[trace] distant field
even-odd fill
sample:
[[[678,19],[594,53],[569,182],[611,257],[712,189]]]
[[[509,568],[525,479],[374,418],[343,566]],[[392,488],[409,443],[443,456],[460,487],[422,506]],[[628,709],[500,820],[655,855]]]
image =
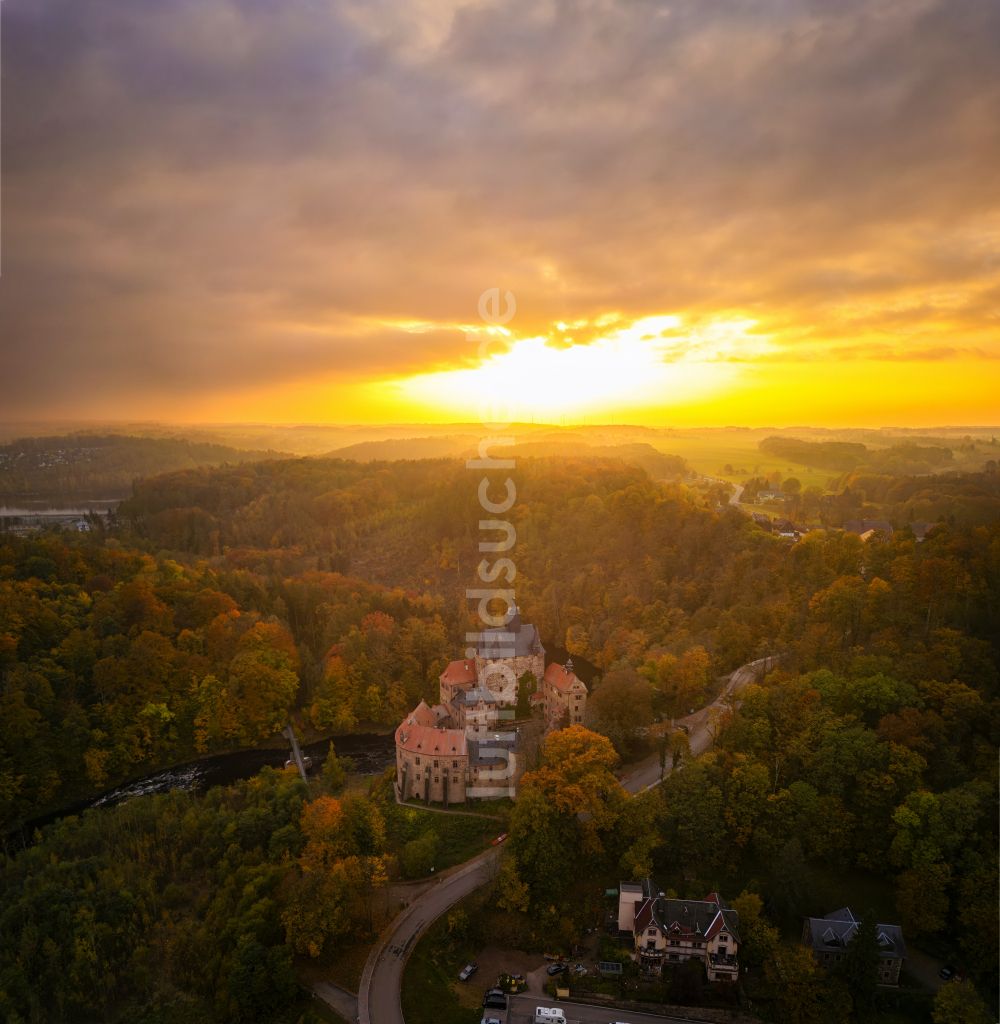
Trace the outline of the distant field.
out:
[[[757,445],[761,435],[755,434],[742,438],[738,432],[734,431],[721,436],[716,431],[714,436],[683,435],[667,438],[657,438],[651,443],[660,451],[682,457],[699,473],[742,483],[748,476],[765,475],[779,470],[784,478],[795,476],[805,486],[816,485],[826,489],[830,480],[837,475],[827,470],[813,468],[777,459],[759,450]],[[724,466],[732,465],[733,472],[724,472]]]

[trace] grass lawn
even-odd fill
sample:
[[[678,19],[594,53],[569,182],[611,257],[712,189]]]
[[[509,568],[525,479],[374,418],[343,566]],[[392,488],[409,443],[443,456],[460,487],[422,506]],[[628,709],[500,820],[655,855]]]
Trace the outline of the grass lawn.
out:
[[[430,833],[437,835],[438,847],[433,866],[436,872],[464,862],[489,847],[494,839],[506,829],[505,822],[486,817],[477,817],[459,813],[437,813],[418,806],[392,804],[387,810],[387,828],[393,844],[398,852],[408,843]]]

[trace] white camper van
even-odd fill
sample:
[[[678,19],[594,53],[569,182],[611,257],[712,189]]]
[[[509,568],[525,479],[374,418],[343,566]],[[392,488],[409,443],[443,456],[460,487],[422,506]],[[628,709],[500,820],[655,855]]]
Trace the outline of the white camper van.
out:
[[[535,1007],[534,1024],[567,1024],[565,1015],[560,1008]]]

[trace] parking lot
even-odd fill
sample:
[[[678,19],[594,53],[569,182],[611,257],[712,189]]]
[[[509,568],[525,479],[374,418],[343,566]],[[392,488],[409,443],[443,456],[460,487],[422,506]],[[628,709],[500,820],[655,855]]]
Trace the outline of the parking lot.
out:
[[[692,1019],[681,1017],[668,1017],[656,1014],[640,1013],[599,1006],[593,1006],[553,1000],[527,993],[509,998],[509,1008],[505,1014],[494,1011],[485,1011],[484,1016],[495,1016],[505,1024],[534,1024],[534,1011],[537,1006],[558,1007],[563,1010],[568,1024],[638,1024],[669,1024],[673,1022],[687,1024]]]

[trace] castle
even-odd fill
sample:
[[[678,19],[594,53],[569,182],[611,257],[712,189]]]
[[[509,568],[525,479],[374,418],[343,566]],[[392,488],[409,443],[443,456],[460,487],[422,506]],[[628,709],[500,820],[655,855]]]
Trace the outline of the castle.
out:
[[[446,804],[514,794],[524,769],[519,744],[520,732],[514,725],[522,677],[528,672],[538,687],[528,698],[528,706],[541,708],[547,730],[583,722],[588,689],[573,672],[572,658],[564,666],[552,662],[545,670],[545,651],[535,626],[523,623],[517,610],[507,626],[480,633],[478,646],[466,659],[451,661],[439,677],[439,703],[432,707],[423,701],[406,716],[395,732],[397,792],[402,799],[416,798]]]

